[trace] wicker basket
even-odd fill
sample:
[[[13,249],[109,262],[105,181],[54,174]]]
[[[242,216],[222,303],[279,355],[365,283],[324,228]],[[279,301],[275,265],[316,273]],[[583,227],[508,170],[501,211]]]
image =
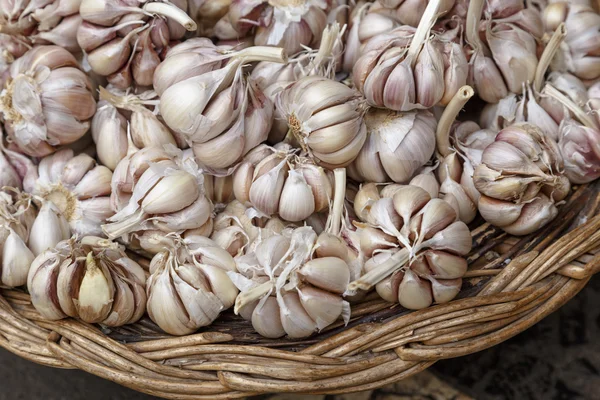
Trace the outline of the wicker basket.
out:
[[[599,184],[580,186],[561,208],[559,215],[552,223],[536,234],[521,238],[510,237],[488,224],[481,224],[473,229],[473,250],[469,257],[470,268],[459,298],[449,303],[414,312],[368,297],[353,309],[353,318],[349,326],[335,325],[314,337],[301,341],[263,339],[252,331],[250,324],[230,314],[225,314],[211,326],[199,333],[185,337],[171,337],[163,333],[148,319],[112,331],[73,320],[45,322],[34,309],[26,292],[2,289],[0,297],[0,346],[31,361],[58,368],[77,368],[144,393],[171,399],[213,399],[236,398],[271,392],[295,392],[319,394],[332,394],[367,390],[400,380],[425,369],[438,360],[462,356],[491,347],[523,331],[560,307],[582,289],[592,275],[600,269],[600,204]]]

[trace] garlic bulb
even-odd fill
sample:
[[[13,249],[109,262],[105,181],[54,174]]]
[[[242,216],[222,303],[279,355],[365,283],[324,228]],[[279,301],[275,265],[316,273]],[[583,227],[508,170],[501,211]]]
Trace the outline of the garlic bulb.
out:
[[[71,239],[62,241],[52,248],[41,253],[33,262],[27,278],[27,287],[30,294],[32,304],[43,317],[50,320],[57,320],[68,317],[78,318],[87,323],[98,323],[108,326],[119,326],[136,322],[144,315],[146,301],[145,286],[146,276],[142,267],[126,255],[124,247],[108,240],[92,236],[85,236],[80,239]]]
[[[10,79],[0,94],[0,112],[3,118],[8,135],[23,152],[31,156],[41,157],[56,151],[58,146],[69,144],[81,138],[87,131],[96,108],[96,104],[91,92],[91,83],[87,76],[81,71],[75,58],[66,50],[57,46],[40,46],[32,49],[13,63],[10,69]]]
[[[343,84],[326,78],[315,76],[307,76],[291,84],[277,95],[276,106],[288,123],[290,139],[295,140],[316,162],[325,167],[332,168],[348,165],[356,158],[366,139],[366,128],[363,117],[365,107],[359,93]]]
[[[337,257],[314,257],[313,250],[318,237],[310,226],[293,229],[286,229],[279,235],[271,236],[260,243],[254,252],[236,259],[236,266],[239,273],[232,272],[228,273],[233,282],[241,291],[235,302],[234,312],[251,321],[254,328],[261,335],[270,338],[277,338],[286,335],[291,338],[304,338],[329,326],[341,317],[347,323],[350,317],[350,305],[340,297],[348,284],[350,275],[349,268],[345,261]]]
[[[332,195],[332,184],[326,171],[306,158],[294,156],[285,146],[279,150],[262,145],[250,152],[234,173],[233,181],[235,198],[243,204],[251,204],[258,212],[268,216],[278,214],[281,219],[293,222],[300,222],[312,214],[327,209]]]
[[[173,48],[168,54],[163,64],[157,69],[154,86],[161,99],[160,104],[160,112],[167,126],[185,137],[193,150],[200,165],[209,170],[226,170],[234,165],[249,151],[267,138],[273,119],[273,104],[252,81],[245,81],[242,66],[247,62],[268,60],[278,62],[284,62],[286,57],[281,48],[251,47],[235,52],[216,47],[205,40],[187,41]]]
[[[179,239],[175,248],[156,254],[150,264],[150,276],[147,282],[147,308],[150,318],[164,331],[173,335],[184,335],[192,333],[199,328],[210,324],[217,318],[220,312],[233,306],[238,291],[226,273],[235,270],[235,262],[229,254],[208,238],[196,237],[192,239]]]
[[[590,182],[600,177],[600,130],[598,129],[587,127],[577,123],[571,119],[566,119],[561,123],[560,130],[560,139],[558,143],[559,148],[564,161],[565,174],[573,184],[581,184]]]
[[[441,0],[433,0],[428,3],[427,9],[416,31],[401,27],[388,33],[375,36],[365,44],[360,57],[353,68],[353,81],[356,88],[362,92],[370,105],[397,111],[407,111],[415,109],[430,108],[438,104],[446,105],[459,88],[465,85],[468,73],[468,64],[461,45],[453,41],[455,38],[447,38],[434,34],[432,38],[428,38],[431,27],[437,18]]]
[[[173,147],[166,149],[154,147],[146,147],[124,158],[116,167],[111,183],[112,191],[109,203],[116,214],[108,219],[108,223],[102,226],[103,231],[111,239],[122,237],[126,241],[131,240],[128,234],[156,230],[166,233],[179,232],[201,228],[212,219],[213,204],[204,194],[203,176],[193,159],[184,155],[181,151]],[[145,250],[152,252],[156,250],[154,246]]]
[[[124,92],[114,88],[105,89],[100,86],[100,100],[97,106],[97,111],[92,120],[91,131],[96,147],[98,158],[102,164],[114,171],[117,165],[127,154],[129,146],[126,133],[130,133],[133,145],[138,149],[152,146],[161,147],[168,144],[184,148],[188,146],[179,134],[173,132],[166,127],[159,116],[146,106],[157,106],[157,94],[153,91],[145,91],[139,94]]]
[[[523,235],[531,233],[547,224],[556,216],[557,212],[554,202],[560,201],[566,197],[570,190],[569,180],[563,175],[563,159],[556,143],[545,135],[538,127],[522,123],[513,125],[499,132],[494,142],[483,151],[480,165],[475,168],[473,178],[475,186],[481,193],[478,206],[481,215],[489,222],[514,235]]]
[[[88,54],[88,61],[94,72],[107,78],[110,83],[121,89],[125,89],[134,83],[140,86],[150,86],[153,82],[154,72],[171,41],[182,39],[187,31],[196,31],[197,24],[186,14],[187,0],[167,2],[148,0],[131,3],[108,3],[104,0],[82,0],[80,10],[83,21],[77,32],[77,40],[82,50]]]
[[[355,173],[354,178],[361,182],[367,181],[374,182],[390,182],[407,183],[415,174],[433,155],[435,148],[435,131],[437,123],[430,111],[414,111],[403,113],[380,109],[370,109],[364,117],[368,135],[367,140],[353,164]]]
[[[362,244],[370,244],[370,250],[366,245],[363,250],[369,249],[367,256],[372,257],[365,262],[365,274],[348,285],[347,294],[370,290],[374,285],[378,293],[385,300],[398,303],[407,309],[419,309],[427,307],[434,303],[444,303],[453,299],[460,290],[463,276],[467,269],[467,262],[464,257],[471,249],[471,234],[465,223],[457,220],[457,213],[451,205],[443,200],[430,197],[426,191],[418,187],[410,185],[392,185],[393,189],[378,193],[377,188],[368,184],[361,187],[355,201],[355,209],[359,217],[365,224],[358,224]]]
[[[37,167],[30,171],[31,176],[24,181],[24,189],[29,192],[53,204],[67,221],[73,233],[79,235],[102,235],[100,225],[109,217],[114,214],[110,205],[111,184],[112,172],[104,166],[97,165],[94,159],[85,153],[75,155],[72,149],[62,149],[42,159]]]
[[[567,29],[567,33],[558,56],[553,60],[552,69],[560,71],[568,71],[583,80],[594,80],[600,78],[600,44],[597,38],[600,24],[600,16],[593,8],[586,4],[577,4],[565,1],[557,1],[550,4],[544,9],[543,20],[545,28],[550,31],[555,30],[563,21]]]
[[[80,0],[53,0],[42,2],[37,2],[29,0],[16,1],[4,0],[0,3],[0,23],[2,27],[0,36],[10,36],[29,46],[35,44],[52,44],[57,45],[71,52],[76,53],[80,51],[76,38],[77,29],[82,21],[79,12]]]
[[[254,34],[254,44],[262,46],[277,46],[285,48],[290,55],[302,50],[304,46],[318,47],[321,35],[327,22],[328,1],[314,0],[300,0],[295,2],[255,0],[233,0],[226,15],[218,22],[215,28],[215,35],[222,40],[235,39]]]

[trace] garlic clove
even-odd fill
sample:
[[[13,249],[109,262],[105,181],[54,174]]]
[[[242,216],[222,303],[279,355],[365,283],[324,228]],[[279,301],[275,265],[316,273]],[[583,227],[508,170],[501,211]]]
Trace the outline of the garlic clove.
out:
[[[93,197],[111,195],[111,186],[112,172],[109,168],[102,166],[97,166],[87,173],[78,183],[73,190],[73,193],[80,199],[85,199]]]
[[[297,289],[300,301],[310,318],[316,322],[316,326],[320,330],[332,324],[341,316],[343,308],[343,301],[341,297],[319,289],[309,286],[305,286]]]
[[[135,307],[135,300],[133,292],[127,283],[115,274],[111,274],[112,276],[115,287],[114,298],[111,311],[107,318],[102,323],[103,325],[112,326],[120,326],[128,323],[134,314]]]
[[[374,183],[361,184],[359,191],[358,191],[354,200],[354,210],[356,214],[362,221],[366,221],[369,213],[372,206],[376,201],[380,199],[379,191]]]
[[[271,215],[277,213],[280,201],[280,197],[284,186],[286,173],[288,169],[287,162],[283,159],[278,166],[272,169],[267,173],[255,179],[250,189],[249,196],[251,203],[259,210],[266,214]]]
[[[244,204],[248,203],[250,200],[250,189],[252,185],[252,177],[254,172],[254,168],[250,162],[244,162],[239,165],[234,173],[233,178],[233,189],[235,197],[237,200]]]
[[[288,292],[280,296],[279,295],[277,300],[280,308],[280,315],[282,327],[290,338],[301,338],[308,337],[317,330],[317,323],[311,318],[302,305],[298,293],[294,292]]]
[[[398,300],[400,304],[407,309],[416,310],[428,307],[433,303],[432,288],[430,283],[420,278],[409,269],[407,269],[398,288]]]
[[[444,251],[429,250],[424,253],[424,255],[430,268],[432,273],[431,276],[438,279],[454,279],[461,278],[466,273],[468,265],[466,259],[449,253]]]
[[[409,185],[419,187],[425,190],[429,194],[431,198],[436,198],[439,196],[439,192],[440,186],[435,177],[432,173],[423,173],[415,176],[409,183]]]
[[[509,225],[502,226],[503,230],[510,234],[518,236],[529,234],[539,229],[547,224],[555,218],[558,213],[558,210],[552,201],[544,195],[541,195],[531,202],[524,205],[520,215],[516,221]]]
[[[71,236],[67,221],[59,212],[54,204],[45,200],[31,228],[28,242],[28,246],[35,257],[48,249],[52,248],[61,241],[67,239]]]
[[[388,277],[383,280],[377,284],[376,284],[375,288],[378,295],[384,300],[391,303],[395,303],[397,300],[397,295],[394,294],[394,290],[392,286],[392,278]]]
[[[296,222],[303,220],[315,212],[315,199],[311,188],[306,181],[301,173],[291,169],[281,191],[278,208],[280,217],[287,221]]]
[[[350,273],[349,268],[344,260],[336,257],[324,257],[311,260],[301,267],[299,271],[305,281],[319,288],[329,291],[329,292],[342,294],[346,289],[350,281]]]
[[[215,294],[222,304],[224,309],[232,307],[239,292],[236,286],[232,282],[225,271],[221,268],[206,264],[199,265],[200,270],[204,273],[210,284],[211,291]]]
[[[57,296],[56,278],[59,274],[59,270],[62,259],[56,255],[56,253],[50,250],[46,250],[35,258],[31,265],[27,280],[27,289],[30,294],[32,303],[37,311],[45,318],[51,320],[58,320],[66,317],[60,307]]]
[[[163,177],[148,193],[144,198],[141,204],[142,209],[147,213],[154,214],[168,213],[178,211],[192,204],[199,197],[199,188],[195,178],[190,174],[184,171],[176,170],[170,175]]]
[[[284,336],[286,332],[283,327],[280,315],[280,308],[275,297],[268,297],[265,301],[258,304],[252,313],[252,317],[251,318],[254,329],[261,335],[268,338],[278,338]]]
[[[408,185],[409,186],[404,186],[395,193],[392,198],[394,210],[403,220],[403,224],[408,224],[410,217],[417,213],[430,202],[431,198],[429,194],[425,190],[420,188],[420,187]]]
[[[90,323],[94,323],[101,322],[107,318],[110,313],[114,299],[114,294],[115,290],[113,282],[107,270],[95,260],[92,251],[86,256],[85,267],[85,272],[80,285],[78,296],[74,301],[78,316],[84,321]]]
[[[441,304],[446,303],[454,299],[459,292],[462,284],[462,278],[454,279],[440,279],[430,278],[431,288],[433,294],[433,298],[436,304]]]
[[[364,227],[360,227],[359,234],[360,244],[360,248],[366,257],[372,257],[375,251],[396,247],[395,241],[395,237],[385,233],[379,229],[373,228],[365,225]]]
[[[1,256],[1,281],[3,285],[10,287],[15,287],[24,285],[27,281],[29,269],[35,257],[21,237],[15,233],[14,229],[8,228],[9,234],[3,243]]]
[[[74,260],[71,258],[67,258],[60,267],[60,269],[56,283],[58,300],[61,310],[68,316],[73,317],[77,317],[77,309],[74,301],[77,297],[81,282],[85,273],[85,262],[81,260]]]
[[[481,215],[486,221],[496,226],[501,227],[514,223],[519,217],[525,204],[523,203],[517,203],[495,199],[487,196],[481,196],[478,204],[478,208]]]
[[[300,172],[311,189],[313,194],[315,207],[314,208],[314,212],[320,212],[328,208],[333,195],[333,187],[323,168],[312,164],[306,164],[298,166],[297,171]]]

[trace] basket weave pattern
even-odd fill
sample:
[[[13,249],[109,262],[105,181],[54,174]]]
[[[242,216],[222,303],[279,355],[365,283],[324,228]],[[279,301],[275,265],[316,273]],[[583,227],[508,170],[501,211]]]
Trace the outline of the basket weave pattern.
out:
[[[0,290],[0,346],[31,361],[56,368],[77,368],[145,393],[171,399],[213,399],[236,398],[271,392],[290,392],[338,394],[376,388],[420,372],[438,360],[462,356],[491,347],[523,331],[560,307],[583,288],[591,276],[600,269],[600,204],[599,183],[580,187],[562,206],[558,217],[540,232],[515,240],[486,223],[472,230],[474,247],[469,257],[470,268],[458,300],[411,313],[370,296],[353,308],[353,319],[347,327],[337,324],[317,336],[303,341],[267,340],[251,333],[248,323],[230,315],[199,333],[185,337],[168,337],[146,318],[136,324],[109,331],[71,319],[51,322],[43,320],[32,306],[26,293],[15,290]],[[504,249],[499,255],[491,249]]]

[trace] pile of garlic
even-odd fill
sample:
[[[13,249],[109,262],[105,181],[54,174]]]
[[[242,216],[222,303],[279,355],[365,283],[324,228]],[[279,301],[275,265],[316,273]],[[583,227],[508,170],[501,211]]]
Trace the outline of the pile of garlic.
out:
[[[302,338],[350,322],[353,307],[372,290],[385,300],[411,310],[451,301],[459,294],[472,244],[469,228],[483,220],[510,236],[534,235],[553,222],[575,188],[600,178],[600,50],[598,38],[599,11],[593,1],[459,0],[171,0],[48,0],[43,2],[0,0],[0,285],[28,288],[34,306],[45,319],[71,318],[111,326],[134,323],[145,314],[168,335],[187,335],[209,325],[228,309],[248,320],[259,334],[271,338]],[[132,261],[126,251],[148,259],[149,271]]]

